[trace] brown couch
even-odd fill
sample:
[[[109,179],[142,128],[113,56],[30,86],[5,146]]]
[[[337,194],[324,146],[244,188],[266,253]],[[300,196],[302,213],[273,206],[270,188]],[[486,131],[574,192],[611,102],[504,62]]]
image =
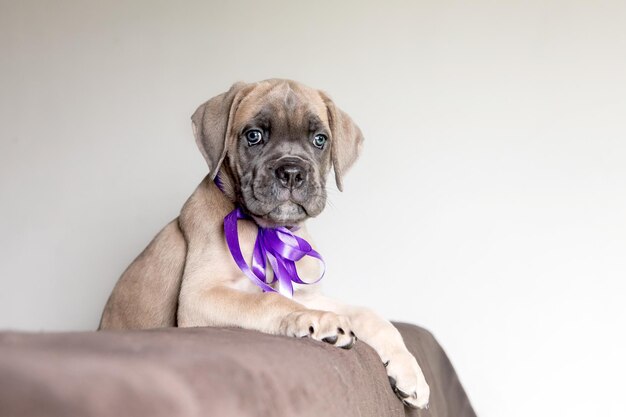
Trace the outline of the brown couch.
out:
[[[411,410],[404,408],[391,390],[383,365],[374,351],[363,342],[348,351],[310,340],[279,337],[233,328],[158,329],[143,331],[114,331],[71,333],[36,333],[0,332],[0,417],[37,416],[135,416],[166,417],[225,416],[311,417],[354,416],[366,417],[401,416],[470,417],[475,415],[451,364],[438,343],[428,331],[408,324],[396,324],[410,349],[421,364],[431,388],[431,401],[429,410]]]

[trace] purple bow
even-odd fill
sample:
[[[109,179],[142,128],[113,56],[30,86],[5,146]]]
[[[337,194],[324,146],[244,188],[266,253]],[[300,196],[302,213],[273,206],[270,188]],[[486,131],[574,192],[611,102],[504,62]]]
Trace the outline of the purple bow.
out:
[[[265,228],[258,226],[258,232],[252,257],[252,266],[248,265],[242,254],[239,242],[237,224],[238,220],[249,218],[237,207],[224,218],[224,229],[227,245],[235,262],[246,276],[250,279],[265,292],[277,292],[269,284],[279,281],[278,293],[291,298],[293,294],[293,282],[300,284],[312,284],[318,282],[323,277],[325,270],[325,264],[320,254],[314,250],[307,241],[295,235],[286,227],[270,228]],[[319,278],[311,282],[305,282],[299,277],[295,263],[306,256],[310,256],[319,260],[322,265],[322,272]],[[273,278],[269,281],[266,259],[269,263],[273,272]]]

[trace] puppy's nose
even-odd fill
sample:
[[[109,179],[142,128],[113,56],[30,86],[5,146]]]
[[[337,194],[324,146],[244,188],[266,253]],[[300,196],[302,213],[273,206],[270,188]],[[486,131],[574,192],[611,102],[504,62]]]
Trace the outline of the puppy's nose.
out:
[[[275,170],[275,176],[278,180],[281,185],[286,188],[293,189],[300,188],[305,182],[307,177],[307,173],[305,169],[301,166],[297,164],[293,163],[287,163],[280,166]]]

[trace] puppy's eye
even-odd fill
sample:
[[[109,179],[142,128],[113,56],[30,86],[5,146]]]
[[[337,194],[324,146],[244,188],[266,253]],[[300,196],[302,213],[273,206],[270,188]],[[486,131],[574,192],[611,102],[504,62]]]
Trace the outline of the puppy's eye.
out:
[[[263,133],[260,130],[256,129],[251,129],[246,132],[245,135],[247,141],[249,146],[253,146],[258,144],[262,141],[263,137]]]
[[[313,142],[314,146],[320,149],[323,149],[327,141],[327,137],[323,134],[318,134],[314,136]]]

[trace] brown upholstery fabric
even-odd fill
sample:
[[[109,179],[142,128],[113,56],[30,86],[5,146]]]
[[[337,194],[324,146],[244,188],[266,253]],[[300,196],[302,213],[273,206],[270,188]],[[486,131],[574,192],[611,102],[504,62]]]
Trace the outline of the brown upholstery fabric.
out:
[[[148,416],[152,417],[247,416],[289,417],[302,416],[366,416],[475,417],[474,413],[451,365],[442,349],[429,332],[409,324],[397,324],[408,346],[421,363],[432,391],[430,409],[417,411],[405,409],[390,388],[383,365],[374,351],[362,342],[348,351],[310,340],[279,337],[233,328],[156,329],[144,331],[64,333],[45,333],[41,334],[8,332],[0,333],[0,416],[64,416]]]

